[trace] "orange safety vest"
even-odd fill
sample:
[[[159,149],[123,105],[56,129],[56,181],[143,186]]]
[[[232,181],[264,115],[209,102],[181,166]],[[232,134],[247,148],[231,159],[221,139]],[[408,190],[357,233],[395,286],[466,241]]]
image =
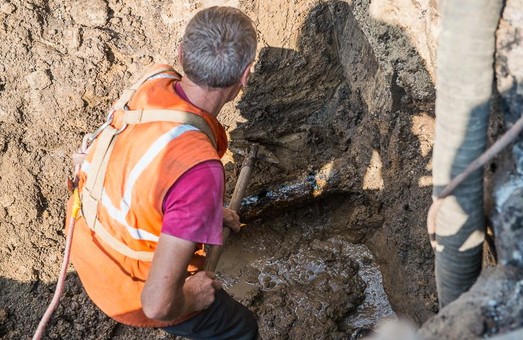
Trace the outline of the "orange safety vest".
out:
[[[106,314],[117,321],[129,325],[141,327],[164,327],[182,322],[194,315],[185,315],[169,324],[149,319],[143,313],[140,296],[149,272],[153,255],[161,232],[163,214],[162,205],[166,192],[184,172],[199,163],[209,160],[220,160],[226,150],[227,140],[225,131],[216,118],[181,99],[174,90],[174,82],[180,79],[180,75],[171,68],[161,64],[124,94],[114,106],[114,117],[94,141],[79,173],[79,189],[81,193],[82,205],[81,215],[76,221],[71,254],[71,260],[89,297]],[[198,271],[203,265],[203,250],[200,246],[189,266],[188,272]]]

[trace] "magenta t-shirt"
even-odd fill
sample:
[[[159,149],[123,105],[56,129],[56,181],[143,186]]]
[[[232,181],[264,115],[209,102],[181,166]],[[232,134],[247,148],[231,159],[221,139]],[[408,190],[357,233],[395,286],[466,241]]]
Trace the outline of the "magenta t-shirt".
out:
[[[223,197],[224,179],[223,168],[219,160],[209,160],[196,165],[183,174],[169,189],[164,199],[162,208],[164,213],[163,219],[162,232],[179,238],[197,243],[222,245],[223,213]]]
[[[196,165],[183,174],[169,189],[164,198],[162,208],[164,213],[161,232],[192,242],[218,245],[222,245],[224,179],[223,168],[220,161],[210,160]],[[192,104],[178,82],[174,82],[174,91],[184,100]]]

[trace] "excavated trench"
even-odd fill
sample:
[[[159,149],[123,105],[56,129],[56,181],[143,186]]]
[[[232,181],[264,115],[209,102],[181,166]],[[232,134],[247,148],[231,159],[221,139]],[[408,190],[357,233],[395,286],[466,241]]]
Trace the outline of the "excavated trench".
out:
[[[413,66],[410,55],[395,60],[400,70],[389,70],[380,64],[387,55],[373,47],[350,6],[343,2],[330,2],[315,6],[309,13],[302,27],[296,49],[263,47],[248,88],[238,106],[243,120],[231,132],[231,150],[240,151],[252,143],[260,144],[276,163],[258,161],[241,214],[250,226],[230,241],[219,270],[228,290],[258,314],[262,334],[267,338],[342,338],[353,337],[375,327],[386,318],[396,318],[395,312],[419,322],[424,321],[436,308],[431,273],[417,267],[430,266],[431,256],[424,237],[424,210],[430,198],[430,190],[420,185],[421,179],[427,172],[428,153],[423,153],[422,141],[430,140],[432,125],[430,114],[432,90],[429,77],[419,65]],[[230,175],[229,190],[233,187],[241,158],[236,152],[236,162],[225,164]],[[380,39],[398,39],[400,32],[395,30],[386,31],[382,29]],[[405,85],[414,69],[416,84]],[[404,52],[416,53],[403,45]],[[406,171],[405,178],[397,176]]]
[[[256,313],[260,321],[260,331],[264,338],[277,339],[288,337],[292,339],[317,338],[343,338],[364,334],[386,319],[394,319],[395,315],[383,287],[381,273],[370,250],[364,245],[354,243],[354,238],[346,234],[346,216],[354,214],[356,208],[348,197],[340,196],[292,207],[275,215],[259,216],[251,221],[242,233],[233,237],[227,247],[217,272],[227,290]]]
[[[401,7],[371,7],[371,1],[306,1],[298,3],[283,1],[225,1],[229,5],[239,6],[252,17],[259,31],[259,53],[249,84],[239,101],[225,108],[220,117],[230,136],[230,150],[224,159],[229,198],[242,162],[241,151],[253,143],[259,144],[278,164],[258,160],[240,213],[248,228],[230,238],[218,269],[226,289],[256,313],[263,339],[329,339],[354,337],[390,317],[405,316],[421,324],[437,310],[432,269],[433,257],[424,228],[426,211],[431,200],[430,161],[433,136],[434,93],[429,52],[414,44],[428,33],[412,23],[410,32],[417,32],[419,40],[408,35],[409,27],[399,25]],[[92,131],[103,121],[104,111],[123,89],[150,63],[175,62],[177,40],[189,15],[212,1],[165,2],[98,0],[87,6],[80,1],[0,1],[0,27],[2,71],[0,75],[0,190],[0,244],[0,337],[13,340],[31,335],[52,296],[64,246],[63,222],[66,193],[62,180],[71,172],[68,156],[77,146],[83,133]],[[147,337],[167,338],[160,330],[137,329],[116,324],[92,306],[73,270],[69,271],[63,299],[49,326],[48,337],[55,339],[139,339]],[[426,24],[431,8],[408,7],[403,9]],[[391,20],[378,20],[380,12],[390,14]]]

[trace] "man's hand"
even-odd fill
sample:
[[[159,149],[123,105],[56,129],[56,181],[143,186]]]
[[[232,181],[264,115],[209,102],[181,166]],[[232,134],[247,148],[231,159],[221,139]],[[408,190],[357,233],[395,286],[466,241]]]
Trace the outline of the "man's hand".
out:
[[[215,291],[222,288],[221,282],[217,280],[214,273],[206,271],[201,271],[187,278],[185,282],[184,289],[185,294],[187,297],[191,297],[191,303],[195,311],[198,311],[206,309],[214,302],[215,296]]]
[[[241,225],[240,221],[239,216],[235,211],[227,208],[223,208],[223,225],[229,228],[234,232],[239,232],[240,230]]]
[[[214,291],[221,288],[221,283],[215,279],[214,273],[208,272],[199,272],[187,279],[186,274],[187,267],[194,254],[196,243],[162,233],[159,240],[148,277],[141,295],[142,308],[147,317],[159,321],[172,321],[184,315],[207,308],[214,300]]]

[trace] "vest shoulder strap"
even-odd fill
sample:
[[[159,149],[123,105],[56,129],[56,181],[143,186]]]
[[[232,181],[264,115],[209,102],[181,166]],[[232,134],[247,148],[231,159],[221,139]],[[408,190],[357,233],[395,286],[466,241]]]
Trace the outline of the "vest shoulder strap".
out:
[[[123,119],[123,123],[128,125],[156,122],[172,122],[191,125],[195,127],[206,135],[213,145],[216,150],[217,146],[217,142],[211,129],[205,119],[195,114],[188,112],[177,110],[163,109],[147,109],[145,110],[129,110],[124,112]]]

